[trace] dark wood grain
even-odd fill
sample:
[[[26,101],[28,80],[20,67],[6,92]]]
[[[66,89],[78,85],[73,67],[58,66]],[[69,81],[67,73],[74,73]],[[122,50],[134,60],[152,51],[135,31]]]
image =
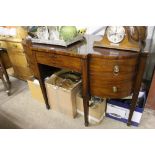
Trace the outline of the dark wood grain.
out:
[[[137,68],[136,76],[134,80],[135,82],[134,81],[133,91],[133,95],[131,103],[130,111],[127,125],[131,125],[131,122],[134,111],[137,104],[138,97],[141,86],[142,81],[145,68],[147,57],[147,53],[140,53],[139,56],[138,63],[139,61]]]
[[[138,62],[137,61],[138,55],[137,55],[133,58],[127,58],[129,59],[125,58],[125,59],[117,57],[114,59],[107,60],[109,59],[107,58],[90,58],[90,71],[105,72],[111,72],[113,71],[113,67],[116,65],[118,65],[120,70],[120,72],[125,73],[129,72],[133,72],[135,70],[135,66],[136,66]]]
[[[74,71],[81,72],[81,59],[75,57],[67,56],[59,54],[55,54],[51,52],[51,53],[40,52],[36,52],[36,56],[37,62],[41,64],[45,64],[51,66],[59,67],[62,68],[66,68],[70,69]]]
[[[135,77],[136,68],[138,61],[138,54],[131,55],[127,53],[123,57],[119,57],[119,55],[113,56],[109,59],[109,55],[107,55],[107,59],[105,56],[101,58],[91,56],[89,62],[89,68],[90,88],[90,94],[94,96],[98,96],[108,98],[122,98],[127,96],[131,94],[133,86],[133,81]],[[115,66],[117,66],[119,70],[118,71],[116,74],[114,71]],[[116,87],[117,91],[118,92],[113,92],[113,87]]]
[[[125,97],[133,93],[133,96],[128,123],[129,125],[131,122],[131,120],[136,104],[145,66],[146,58],[146,54],[139,52],[112,49],[100,48],[95,48],[88,42],[82,42],[69,46],[68,48],[64,47],[48,45],[36,44],[32,44],[31,41],[26,41],[26,52],[28,56],[29,62],[33,69],[35,78],[39,80],[45,101],[48,109],[49,108],[48,101],[44,81],[45,76],[47,73],[47,65],[49,70],[53,70],[52,67],[63,68],[69,69],[73,71],[80,72],[82,76],[82,92],[83,100],[84,114],[85,126],[88,126],[89,122],[88,120],[89,110],[89,100],[91,96],[98,96],[104,98],[120,98]]]
[[[86,59],[81,59],[82,65],[82,92],[83,102],[84,112],[85,126],[88,126],[89,124],[88,118],[89,112],[89,92],[88,87],[89,89],[88,80],[88,60]]]
[[[98,83],[92,82],[90,84],[90,88],[91,94],[92,96],[96,96],[108,98],[121,98],[131,95],[133,82],[131,81],[127,81],[129,82],[123,82],[119,84],[115,83],[116,82],[111,82],[111,84],[107,84],[103,82],[102,83]],[[113,90],[113,87],[116,87],[117,91],[118,92],[114,92]]]
[[[32,61],[34,65],[33,68],[34,66],[34,74],[35,78],[39,80],[41,89],[42,91],[45,102],[47,109],[51,108],[50,107],[48,103],[48,100],[45,86],[44,81],[43,74],[42,76],[42,71],[41,71],[37,62],[36,55],[36,53],[31,50],[32,44],[31,40],[26,40],[27,47],[27,51],[25,52],[29,52],[27,53],[31,55],[32,56],[28,59],[32,59],[29,61]]]
[[[53,50],[49,49],[45,46],[40,45],[36,46],[37,45],[33,46],[30,40],[27,40],[25,46],[25,50],[27,53],[28,59],[30,59],[29,62],[31,66],[31,68],[33,67],[34,74],[35,78],[36,78],[39,80],[41,88],[46,105],[49,110],[50,107],[48,103],[47,93],[46,92],[44,80],[45,76],[48,73],[44,73],[47,71],[47,66],[69,69],[73,71],[80,72],[82,75],[82,88],[84,112],[85,126],[88,126],[89,122],[88,121],[88,116],[89,108],[88,104],[89,104],[88,85],[88,66],[87,55],[81,55],[73,53],[71,55],[70,53],[66,51],[63,53],[62,51],[60,52]]]

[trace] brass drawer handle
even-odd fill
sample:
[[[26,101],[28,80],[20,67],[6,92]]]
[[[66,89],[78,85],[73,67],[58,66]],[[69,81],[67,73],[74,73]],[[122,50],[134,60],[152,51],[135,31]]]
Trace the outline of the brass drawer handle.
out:
[[[120,70],[118,65],[115,65],[113,69],[113,73],[114,75],[118,75],[118,74]]]
[[[118,90],[116,86],[112,86],[114,87],[112,88],[114,93],[117,93],[118,91]]]

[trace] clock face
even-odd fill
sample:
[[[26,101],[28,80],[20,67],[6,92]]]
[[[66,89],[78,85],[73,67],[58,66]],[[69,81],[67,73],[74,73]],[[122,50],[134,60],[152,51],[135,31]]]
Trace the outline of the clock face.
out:
[[[107,29],[107,37],[109,41],[116,44],[120,42],[124,39],[125,35],[125,28],[122,26],[109,26]]]

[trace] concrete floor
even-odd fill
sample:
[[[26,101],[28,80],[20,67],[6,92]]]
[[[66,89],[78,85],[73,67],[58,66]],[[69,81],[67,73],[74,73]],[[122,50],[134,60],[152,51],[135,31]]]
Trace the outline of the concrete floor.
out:
[[[83,117],[78,115],[75,119],[72,119],[62,114],[55,112],[51,110],[47,110],[44,104],[39,103],[33,99],[32,98],[30,93],[26,82],[19,80],[15,78],[11,77],[12,87],[12,95],[8,97],[4,90],[4,89],[2,84],[0,80],[0,128],[7,129],[24,129],[31,129],[62,128],[86,128],[84,125]],[[129,127],[125,124],[121,122],[108,118],[105,117],[101,123],[99,124],[92,124],[92,122],[88,128],[87,126],[87,129],[91,128],[100,129],[136,129],[145,128],[143,129],[151,128],[155,128],[155,111],[147,109],[145,109],[139,127],[132,127],[134,126]]]

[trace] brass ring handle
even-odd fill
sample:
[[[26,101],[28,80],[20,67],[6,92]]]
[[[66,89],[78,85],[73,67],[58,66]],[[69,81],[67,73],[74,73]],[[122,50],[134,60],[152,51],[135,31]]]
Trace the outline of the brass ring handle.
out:
[[[117,93],[118,91],[117,87],[115,86],[114,85],[112,89],[114,93]]]
[[[118,74],[120,70],[118,65],[115,65],[113,69],[113,73],[114,75],[118,75]]]

